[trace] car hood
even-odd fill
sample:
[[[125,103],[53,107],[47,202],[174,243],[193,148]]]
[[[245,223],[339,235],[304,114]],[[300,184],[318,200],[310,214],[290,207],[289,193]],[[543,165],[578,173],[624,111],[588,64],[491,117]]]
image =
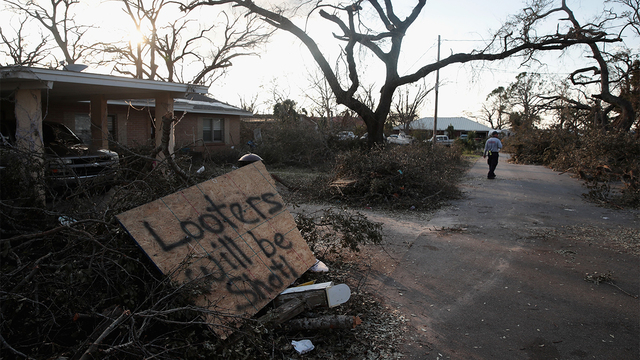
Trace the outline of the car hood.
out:
[[[56,156],[61,157],[99,157],[110,156],[115,153],[111,151],[103,149],[99,149],[95,150],[90,149],[88,145],[82,144],[64,144],[53,142],[54,143],[47,144],[46,151],[47,154]]]

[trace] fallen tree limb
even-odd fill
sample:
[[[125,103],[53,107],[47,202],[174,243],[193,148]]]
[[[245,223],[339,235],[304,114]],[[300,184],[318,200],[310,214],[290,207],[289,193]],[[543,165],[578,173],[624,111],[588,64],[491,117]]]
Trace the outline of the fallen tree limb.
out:
[[[95,351],[102,341],[127,317],[131,315],[130,310],[124,310],[120,316],[115,320],[111,324],[108,328],[104,330],[100,336],[94,341],[84,353],[80,359],[81,360],[89,360],[94,357],[90,354]]]
[[[262,324],[280,324],[296,316],[304,311],[319,307],[330,308],[341,304],[347,301],[350,296],[350,290],[347,285],[341,284],[335,285],[331,282],[302,286],[287,289],[275,298],[273,302],[276,307],[258,319]]]
[[[173,158],[173,154],[170,153],[169,149],[169,145],[172,123],[177,119],[169,113],[162,116],[162,133],[160,149],[171,169],[185,181],[192,185],[192,182],[188,174],[176,164]]]
[[[605,284],[608,284],[616,288],[622,292],[623,293],[635,299],[637,299],[640,297],[637,295],[635,295],[628,292],[624,290],[617,285],[610,281],[606,281]]]
[[[40,266],[40,262],[49,257],[54,253],[50,252],[49,253],[35,261],[32,267],[32,271],[19,283],[13,288],[11,292],[18,292],[19,289],[27,283],[30,282],[33,277],[39,270]]]
[[[27,355],[26,355],[15,349],[9,344],[6,341],[2,335],[0,333],[0,342],[2,345],[4,347],[16,355],[31,360],[33,360],[34,359]]]
[[[258,321],[264,324],[279,324],[291,319],[304,311],[307,307],[303,299],[292,299],[287,302],[270,311],[266,314],[260,317]]]
[[[358,316],[338,315],[328,315],[315,318],[307,318],[290,320],[285,325],[288,330],[308,330],[331,329],[351,329],[362,323],[362,321]]]
[[[63,225],[43,232],[30,234],[20,235],[5,239],[0,239],[0,245],[6,242],[17,241],[21,241],[44,237],[54,234],[63,230],[68,229],[72,226],[78,225],[86,223],[93,222],[105,223],[103,220],[89,219],[87,220],[82,220],[71,223],[68,225]]]

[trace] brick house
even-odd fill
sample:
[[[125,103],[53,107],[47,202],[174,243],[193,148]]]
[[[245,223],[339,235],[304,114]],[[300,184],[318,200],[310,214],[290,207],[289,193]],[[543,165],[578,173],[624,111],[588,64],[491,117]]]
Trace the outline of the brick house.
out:
[[[240,128],[241,118],[252,117],[252,113],[219,101],[203,94],[188,93],[182,98],[174,98],[174,115],[179,119],[174,130],[176,148],[186,148],[195,152],[208,152],[239,145],[240,139]],[[155,116],[155,101],[151,99],[139,99],[137,100],[114,100],[108,102],[109,131],[113,140],[123,145],[132,146],[143,144],[156,135],[152,120]]]
[[[109,149],[114,147],[112,141],[127,146],[160,144],[160,132],[155,129],[155,118],[170,113],[181,120],[174,126],[175,146],[187,146],[194,151],[212,150],[235,145],[239,142],[240,116],[251,116],[252,114],[206,96],[207,88],[203,86],[181,84],[70,71],[11,66],[0,68],[0,121],[15,121],[17,145],[32,151],[41,148],[42,120],[64,123],[92,147]]]

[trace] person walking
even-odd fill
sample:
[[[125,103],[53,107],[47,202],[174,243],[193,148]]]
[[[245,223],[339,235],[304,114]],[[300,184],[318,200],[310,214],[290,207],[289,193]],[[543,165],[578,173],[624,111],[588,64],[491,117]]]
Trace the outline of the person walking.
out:
[[[488,179],[496,179],[495,170],[498,163],[499,153],[502,148],[502,144],[498,136],[499,135],[498,131],[493,131],[490,138],[486,141],[483,154],[483,158],[488,158],[489,171],[488,174]]]

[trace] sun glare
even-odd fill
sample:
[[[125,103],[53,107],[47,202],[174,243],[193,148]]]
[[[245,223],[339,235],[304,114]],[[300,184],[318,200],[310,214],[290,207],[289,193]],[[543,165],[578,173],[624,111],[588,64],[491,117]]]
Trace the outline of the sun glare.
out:
[[[132,46],[136,46],[141,44],[145,42],[145,38],[144,34],[137,29],[135,29],[129,32],[129,41]]]

